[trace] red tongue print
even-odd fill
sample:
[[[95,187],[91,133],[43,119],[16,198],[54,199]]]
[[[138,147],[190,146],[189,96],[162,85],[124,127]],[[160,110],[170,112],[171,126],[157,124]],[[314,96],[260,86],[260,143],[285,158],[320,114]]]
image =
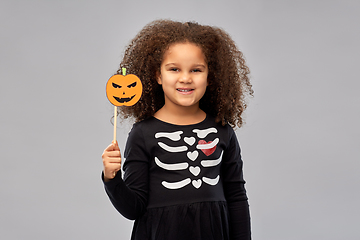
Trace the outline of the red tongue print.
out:
[[[213,148],[207,149],[201,149],[202,152],[207,156],[211,155],[216,149],[216,144]],[[211,141],[207,142],[204,140],[199,140],[198,144],[200,145],[201,144],[209,144],[213,142]]]

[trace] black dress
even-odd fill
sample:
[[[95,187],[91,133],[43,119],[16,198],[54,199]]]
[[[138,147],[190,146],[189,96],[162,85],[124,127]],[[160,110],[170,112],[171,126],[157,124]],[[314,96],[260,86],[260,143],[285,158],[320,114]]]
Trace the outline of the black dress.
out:
[[[129,134],[124,154],[125,161],[123,165],[124,175],[124,181],[118,173],[113,180],[104,183],[106,192],[116,209],[125,217],[135,221],[131,239],[136,240],[193,240],[200,240],[251,239],[249,209],[242,171],[242,163],[238,141],[232,128],[228,125],[223,126],[214,122],[214,118],[208,116],[205,120],[197,124],[189,125],[174,125],[159,120],[153,117],[135,124]]]

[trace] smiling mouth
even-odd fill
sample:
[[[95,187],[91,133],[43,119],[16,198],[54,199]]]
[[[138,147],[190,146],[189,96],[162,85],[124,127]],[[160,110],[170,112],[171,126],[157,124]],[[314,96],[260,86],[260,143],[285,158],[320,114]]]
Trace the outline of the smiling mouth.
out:
[[[178,88],[177,91],[184,92],[190,92],[194,90],[195,89],[184,89]]]
[[[120,98],[113,96],[115,100],[119,102],[119,103],[123,103],[131,101],[135,96],[134,94],[132,97],[128,98]]]

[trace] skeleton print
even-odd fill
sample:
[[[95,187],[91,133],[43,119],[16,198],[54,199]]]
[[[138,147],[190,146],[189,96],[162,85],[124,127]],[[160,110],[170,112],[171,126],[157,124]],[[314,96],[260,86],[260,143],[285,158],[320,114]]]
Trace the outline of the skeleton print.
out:
[[[212,141],[207,142],[203,139],[208,136],[212,136],[218,132],[216,128],[212,127],[213,128],[201,129],[192,129],[193,136],[184,136],[184,131],[166,132],[159,132],[154,135],[158,142],[157,143],[164,151],[171,153],[179,153],[184,155],[184,162],[168,164],[158,157],[156,156],[154,160],[157,166],[168,171],[178,171],[187,170],[191,173],[189,177],[179,181],[172,182],[165,179],[162,182],[163,187],[170,189],[180,189],[190,184],[197,189],[201,187],[203,183],[214,186],[219,182],[220,177],[218,174],[214,179],[206,176],[198,177],[203,169],[217,166],[221,163],[223,152],[219,155],[221,156],[208,159],[207,158],[215,152],[219,139],[215,135]],[[170,139],[174,144],[170,145],[166,144],[163,139]],[[204,160],[202,156],[207,157]]]

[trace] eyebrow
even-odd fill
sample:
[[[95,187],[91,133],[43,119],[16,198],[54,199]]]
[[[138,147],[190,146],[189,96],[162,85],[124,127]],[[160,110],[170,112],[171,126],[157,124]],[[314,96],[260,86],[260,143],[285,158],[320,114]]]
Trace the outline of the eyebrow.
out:
[[[191,67],[202,67],[206,68],[206,65],[202,64],[197,64]],[[175,63],[169,63],[164,66],[166,67],[170,65],[178,65]]]

